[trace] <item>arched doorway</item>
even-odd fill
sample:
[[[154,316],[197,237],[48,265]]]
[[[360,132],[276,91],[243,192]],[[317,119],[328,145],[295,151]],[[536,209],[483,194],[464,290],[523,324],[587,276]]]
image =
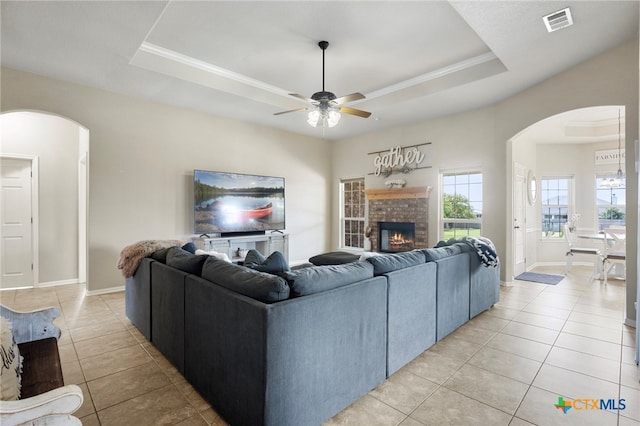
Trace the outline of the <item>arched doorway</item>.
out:
[[[6,280],[9,287],[44,286],[86,282],[88,274],[87,267],[87,222],[89,147],[89,130],[68,118],[44,112],[34,111],[13,111],[0,114],[0,135],[2,142],[0,158],[23,164],[33,176],[29,195],[31,202],[28,207],[31,211],[31,230],[24,235],[29,239],[23,244],[12,247],[12,258],[3,264],[3,269],[15,269],[12,265],[18,262],[24,266],[27,256],[33,272],[26,282],[18,280]],[[7,203],[13,201],[4,197]]]
[[[514,183],[518,178],[517,173],[519,169],[521,185],[513,184],[511,198],[514,202],[511,220],[523,220],[515,216],[518,211],[526,218],[525,231],[518,236],[518,229],[510,229],[512,250],[511,279],[523,268],[529,269],[535,265],[552,265],[564,264],[567,247],[559,227],[573,216],[578,217],[577,228],[583,234],[596,233],[600,228],[603,207],[597,187],[598,181],[616,174],[618,167],[618,145],[620,140],[621,167],[624,171],[625,107],[614,105],[592,107],[564,112],[547,118],[531,125],[510,140],[512,177]],[[545,204],[540,193],[543,176],[546,182],[557,181],[565,190],[559,191],[555,210]],[[535,178],[539,195],[534,202],[527,196],[533,176]],[[617,203],[616,210],[624,209],[624,196],[609,197]],[[607,153],[613,161],[597,161],[598,153]],[[624,187],[620,192],[624,195]]]

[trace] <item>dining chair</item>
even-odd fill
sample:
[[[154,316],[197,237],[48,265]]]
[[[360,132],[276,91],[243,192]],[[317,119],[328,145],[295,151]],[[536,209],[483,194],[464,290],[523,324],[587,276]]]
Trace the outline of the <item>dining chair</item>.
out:
[[[574,238],[574,233],[570,231],[568,223],[565,223],[563,230],[565,239],[567,241],[568,249],[566,255],[565,275],[570,271],[573,261],[573,257],[575,254],[595,256],[594,261],[594,271],[590,279],[594,279],[601,275],[602,259],[601,249],[593,247],[576,247],[573,242]]]
[[[604,230],[604,251],[602,259],[602,267],[604,278],[604,283],[607,284],[607,277],[613,267],[617,264],[621,264],[622,271],[621,278],[626,280],[626,229],[619,227],[611,227]]]

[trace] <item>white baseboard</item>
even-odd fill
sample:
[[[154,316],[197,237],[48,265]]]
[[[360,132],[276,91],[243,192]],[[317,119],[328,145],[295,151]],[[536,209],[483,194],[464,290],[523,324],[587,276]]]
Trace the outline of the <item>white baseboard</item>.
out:
[[[121,292],[125,290],[125,286],[124,285],[122,286],[114,287],[103,289],[97,290],[93,290],[91,291],[87,290],[86,294],[87,296],[91,296],[107,294],[119,292]]]
[[[77,278],[73,279],[55,281],[45,282],[38,283],[37,289],[38,288],[49,287],[65,285],[74,284],[79,284],[79,280],[80,279]]]

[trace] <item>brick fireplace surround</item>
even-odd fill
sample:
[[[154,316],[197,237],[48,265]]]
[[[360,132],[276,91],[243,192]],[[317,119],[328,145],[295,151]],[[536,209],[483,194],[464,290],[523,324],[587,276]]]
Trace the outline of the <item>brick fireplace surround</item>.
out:
[[[368,224],[372,229],[370,237],[372,251],[380,251],[378,238],[379,234],[378,222],[415,222],[415,248],[428,248],[428,204],[431,187],[411,187],[409,188],[389,188],[365,190],[368,204]]]

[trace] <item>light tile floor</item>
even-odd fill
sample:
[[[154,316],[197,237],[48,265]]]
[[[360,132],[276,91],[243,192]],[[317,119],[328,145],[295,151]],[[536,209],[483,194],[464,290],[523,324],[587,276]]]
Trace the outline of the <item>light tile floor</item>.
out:
[[[379,386],[328,421],[325,425],[401,425],[406,426],[450,424],[457,425],[640,425],[640,385],[634,360],[635,329],[623,325],[625,300],[625,282],[611,280],[606,287],[599,281],[589,281],[589,268],[575,267],[562,282],[555,286],[524,282],[501,288],[501,301],[495,307],[475,318],[419,356]],[[0,292],[0,302],[16,309],[26,310],[52,306],[60,307],[63,315],[55,322],[63,331],[59,344],[65,381],[80,385],[86,401],[77,414],[85,425],[147,425],[165,424],[200,425],[225,423],[177,371],[126,319],[124,293],[86,297],[83,284],[57,287]],[[565,414],[554,407],[560,395],[568,399],[626,399],[626,410],[571,410]],[[561,267],[535,269],[539,272],[561,274]]]

